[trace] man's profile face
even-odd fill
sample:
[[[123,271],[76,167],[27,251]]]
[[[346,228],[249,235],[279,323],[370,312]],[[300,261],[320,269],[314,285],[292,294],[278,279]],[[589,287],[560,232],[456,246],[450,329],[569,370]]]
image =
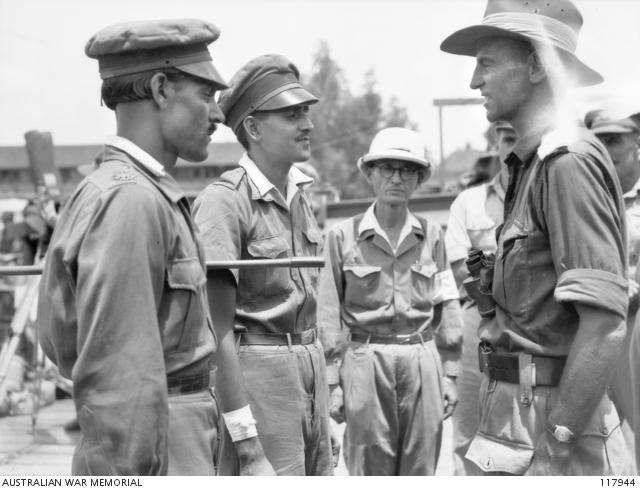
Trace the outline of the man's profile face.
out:
[[[277,110],[254,113],[261,136],[260,145],[265,153],[275,162],[282,162],[288,164],[305,161],[310,158],[310,135],[314,126],[309,115],[309,105],[305,103]]]
[[[600,140],[607,149],[615,167],[623,192],[627,192],[632,189],[640,177],[640,164],[638,160],[638,144],[639,136],[637,132],[629,133],[606,133],[597,135]]]
[[[196,162],[206,160],[208,153],[207,148],[211,140],[210,136],[216,130],[217,124],[223,121],[224,117],[215,100],[216,86],[192,77],[188,77],[177,82],[171,82],[172,88],[168,107],[164,119],[164,134],[170,147],[176,150],[177,155],[186,160]]]
[[[511,122],[516,118],[522,106],[530,97],[532,86],[528,77],[529,65],[529,54],[526,45],[522,42],[507,38],[494,37],[482,39],[478,44],[476,55],[476,66],[470,84],[470,88],[479,90],[485,101],[484,106],[486,110],[487,118],[490,122],[500,120]]]

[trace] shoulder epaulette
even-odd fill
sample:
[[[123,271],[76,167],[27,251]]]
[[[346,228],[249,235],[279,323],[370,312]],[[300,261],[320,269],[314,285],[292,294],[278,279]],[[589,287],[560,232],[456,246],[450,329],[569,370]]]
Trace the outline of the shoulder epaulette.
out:
[[[538,157],[542,160],[548,159],[549,157],[570,152],[568,148],[580,139],[580,130],[576,127],[570,127],[568,128],[563,128],[552,131],[543,136],[537,151]]]
[[[243,178],[246,174],[246,171],[241,167],[239,167],[234,169],[224,172],[216,182],[214,182],[214,185],[221,185],[231,189],[236,189],[239,185]]]
[[[105,189],[124,184],[135,183],[139,183],[139,171],[135,169],[131,163],[117,159],[110,159],[102,162],[97,170],[87,178],[100,187]]]

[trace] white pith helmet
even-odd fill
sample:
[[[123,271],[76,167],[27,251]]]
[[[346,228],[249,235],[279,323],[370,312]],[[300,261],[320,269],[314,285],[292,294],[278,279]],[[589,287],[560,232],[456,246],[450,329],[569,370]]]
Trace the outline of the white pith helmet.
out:
[[[432,164],[426,157],[426,152],[420,136],[416,132],[406,128],[396,127],[392,127],[383,129],[376,134],[370,145],[369,152],[358,160],[357,164],[360,171],[364,171],[364,164],[377,160],[387,159],[410,162],[423,168],[426,174],[424,181],[430,176]]]

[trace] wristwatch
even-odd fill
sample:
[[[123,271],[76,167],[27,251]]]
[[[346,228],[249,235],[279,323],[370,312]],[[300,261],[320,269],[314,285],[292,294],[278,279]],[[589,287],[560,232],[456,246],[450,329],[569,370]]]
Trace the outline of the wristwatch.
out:
[[[559,425],[554,425],[550,427],[546,426],[547,429],[553,436],[557,441],[562,443],[569,444],[574,441],[575,435],[568,427]]]

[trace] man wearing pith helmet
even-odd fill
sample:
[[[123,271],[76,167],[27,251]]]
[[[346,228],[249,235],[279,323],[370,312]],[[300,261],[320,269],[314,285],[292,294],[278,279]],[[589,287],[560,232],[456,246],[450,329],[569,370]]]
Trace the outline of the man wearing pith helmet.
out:
[[[496,316],[480,324],[480,363],[485,376],[481,387],[479,428],[466,456],[483,472],[496,474],[621,474],[631,471],[616,411],[604,390],[624,340],[627,305],[625,222],[622,194],[611,159],[596,137],[576,125],[564,91],[571,86],[586,86],[601,82],[603,78],[574,55],[583,16],[569,0],[489,0],[482,23],[455,32],[440,45],[443,51],[477,58],[470,85],[484,96],[488,121],[504,120],[512,125],[520,139],[506,161],[510,176],[505,198],[505,220],[499,231],[492,287]]]
[[[60,214],[49,248],[39,296],[38,325],[43,350],[73,382],[73,395],[82,437],[73,457],[73,474],[146,475],[178,474],[213,475],[218,437],[218,407],[209,390],[214,386],[217,343],[210,319],[206,297],[204,258],[191,217],[189,202],[170,174],[179,157],[191,161],[205,160],[211,133],[224,118],[213,96],[227,85],[214,67],[208,47],[221,33],[212,23],[189,19],[123,23],[102,29],[87,42],[85,53],[98,61],[104,104],[116,114],[117,135],[108,139],[98,168],[81,182]],[[256,438],[241,443],[254,457],[244,461],[246,473],[255,473],[268,466]],[[216,361],[221,371],[228,369],[223,358]]]
[[[414,190],[431,175],[431,164],[425,157],[425,150],[418,134],[406,128],[387,128],[379,132],[372,141],[369,152],[358,160],[358,166],[373,188],[376,199],[366,212],[339,224],[329,231],[325,246],[326,265],[321,274],[318,320],[328,360],[328,377],[331,393],[331,416],[338,422],[346,421],[344,440],[345,461],[350,475],[434,475],[440,448],[443,420],[452,414],[457,401],[455,380],[459,373],[462,322],[456,285],[446,254],[443,234],[439,225],[416,216],[408,210],[409,199]]]
[[[242,376],[231,370],[219,376],[233,376],[228,385],[235,389],[219,393],[222,398],[232,401],[238,409],[224,417],[233,419],[238,429],[229,428],[227,436],[234,441],[245,433],[258,432],[267,457],[279,475],[327,475],[333,472],[329,427],[326,369],[322,348],[317,338],[316,311],[317,268],[271,267],[212,271],[208,276],[208,288],[213,322],[222,346],[230,346],[225,352],[233,363],[241,366]],[[225,122],[234,132],[246,151],[236,169],[224,173],[218,181],[208,186],[196,199],[194,217],[202,234],[206,257],[222,259],[280,259],[289,257],[321,255],[322,240],[305,187],[313,180],[292,165],[310,158],[310,135],[313,125],[308,113],[310,105],[319,100],[301,85],[297,67],[282,55],[264,55],[247,63],[232,78],[229,89],[221,94],[219,103],[225,115]],[[235,474],[234,449],[223,443],[221,474]]]

